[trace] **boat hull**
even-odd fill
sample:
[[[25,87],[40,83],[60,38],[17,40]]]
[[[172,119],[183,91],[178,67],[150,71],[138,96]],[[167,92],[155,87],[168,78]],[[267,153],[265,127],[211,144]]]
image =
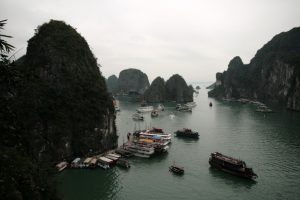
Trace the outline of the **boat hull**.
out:
[[[211,160],[209,160],[209,164],[214,168],[227,173],[232,175],[244,178],[253,180],[257,178],[258,177],[252,174],[248,174],[244,172],[240,171],[236,171],[226,167],[226,166],[216,163]]]

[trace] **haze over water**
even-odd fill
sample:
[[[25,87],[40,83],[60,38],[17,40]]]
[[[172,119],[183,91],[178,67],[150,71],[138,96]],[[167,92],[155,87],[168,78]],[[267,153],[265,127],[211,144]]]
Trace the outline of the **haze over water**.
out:
[[[120,101],[121,112],[117,114],[117,126],[119,137],[119,145],[126,139],[126,134],[136,129],[152,126],[163,128],[165,132],[172,133],[178,129],[185,127],[198,131],[201,135],[199,140],[172,138],[172,143],[167,154],[150,159],[130,158],[131,167],[128,171],[116,167],[106,171],[101,169],[90,170],[86,169],[78,170],[66,170],[58,175],[59,190],[66,200],[86,199],[161,199],[245,199],[298,199],[300,195],[300,113],[287,111],[283,109],[271,107],[277,112],[269,114],[256,113],[254,105],[247,105],[231,102],[224,102],[213,99],[207,97],[207,91],[202,84],[199,95],[194,99],[197,104],[192,113],[182,113],[175,111],[175,104],[165,104],[166,110],[157,118],[151,119],[150,114],[145,114],[145,122],[136,123],[132,120],[131,116],[135,111],[139,104]],[[258,175],[257,183],[223,173],[210,168],[208,162],[210,152],[218,151],[228,155],[243,159]],[[185,173],[182,177],[171,174],[167,168],[174,162],[185,167]],[[211,109],[208,105],[210,100],[214,104]]]

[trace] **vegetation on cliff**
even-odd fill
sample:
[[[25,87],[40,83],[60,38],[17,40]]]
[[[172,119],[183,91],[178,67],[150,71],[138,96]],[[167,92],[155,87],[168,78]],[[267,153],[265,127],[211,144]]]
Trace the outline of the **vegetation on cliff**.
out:
[[[106,83],[108,91],[113,94],[117,93],[118,91],[118,78],[114,75],[109,76],[106,80]]]
[[[231,97],[238,98],[242,97],[251,98],[256,98],[265,101],[276,101],[285,104],[287,108],[300,111],[300,31],[299,27],[286,32],[281,33],[277,35],[269,42],[262,47],[256,54],[249,64],[243,64],[240,58],[236,57],[229,63],[228,70],[222,73],[218,73],[215,89],[209,92],[209,96],[222,97]]]
[[[150,87],[146,90],[144,97],[144,99],[148,102],[161,102],[168,101],[185,102],[189,102],[193,101],[193,96],[194,90],[192,86],[188,86],[184,79],[180,76],[180,75],[176,74],[171,77],[165,82],[161,77],[157,77],[152,83]]]
[[[149,82],[147,75],[141,71],[137,69],[129,68],[131,69],[126,69],[120,72],[119,76],[118,83],[119,92],[123,93],[127,93],[130,91],[135,91],[141,94],[143,94],[145,91],[149,86],[150,85]]]
[[[100,152],[116,145],[117,138],[113,112],[113,105],[107,91],[104,79],[101,75],[97,63],[84,38],[77,33],[75,29],[63,22],[52,20],[48,23],[44,24],[37,29],[34,37],[29,40],[26,55],[13,64],[1,57],[0,90],[1,94],[0,98],[1,108],[0,122],[1,132],[1,145],[0,149],[1,159],[0,185],[1,197],[5,199],[56,199],[56,195],[52,185],[51,175],[54,164],[58,161],[90,153]]]
[[[146,91],[144,95],[144,99],[148,102],[164,102],[166,98],[165,91],[165,82],[163,78],[159,77],[155,78],[157,79],[154,79],[150,86]]]

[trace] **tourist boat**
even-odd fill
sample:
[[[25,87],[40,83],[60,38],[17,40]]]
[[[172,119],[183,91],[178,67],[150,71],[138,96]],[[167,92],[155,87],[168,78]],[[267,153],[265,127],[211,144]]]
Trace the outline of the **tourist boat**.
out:
[[[153,111],[154,107],[153,109],[153,106],[142,106],[138,108],[137,111],[141,113],[145,112],[149,112]]]
[[[171,134],[167,134],[163,132],[158,132],[156,131],[160,130],[155,128],[151,130],[147,130],[139,132],[138,135],[143,137],[153,139],[158,139],[156,140],[160,139],[162,141],[167,142],[168,145],[171,141]]]
[[[108,154],[103,157],[105,157],[112,160],[115,164],[116,162],[119,158],[116,157]]]
[[[98,159],[99,163],[103,163],[110,166],[114,164],[114,161],[106,157],[102,156],[101,155]]]
[[[188,108],[192,108],[196,106],[197,104],[194,102],[189,102],[183,105],[187,106]]]
[[[143,121],[144,119],[143,115],[139,113],[134,113],[132,116],[133,119],[135,120],[139,120]]]
[[[118,149],[114,151],[119,154],[123,157],[124,157],[128,158],[133,156],[134,155],[130,152],[122,148],[118,148]]]
[[[145,138],[142,136],[141,135],[138,141],[139,144],[144,145],[152,145],[150,146],[154,147],[155,153],[158,154],[167,152],[169,148],[168,143],[168,142],[163,141],[159,139],[155,139]]]
[[[245,162],[241,160],[230,157],[222,154],[218,152],[213,152],[215,153],[212,153],[209,159],[209,164],[213,167],[220,170],[236,176],[242,177],[250,179],[256,179],[258,176],[253,172],[252,168],[249,168],[247,167]]]
[[[157,108],[158,111],[164,111],[165,107],[164,109],[164,105],[160,104],[159,104]]]
[[[151,110],[151,117],[158,117],[159,114],[157,110],[153,110],[152,112]]]
[[[90,157],[88,157],[83,161],[84,167],[89,167],[90,165],[90,163],[89,165],[90,161],[94,158]]]
[[[176,109],[177,111],[186,112],[192,112],[192,109],[189,107],[185,105],[183,105],[177,104]]]
[[[69,164],[65,161],[61,162],[56,165],[57,170],[60,172],[64,170],[68,165]]]
[[[178,166],[174,164],[169,167],[169,171],[170,171],[176,174],[183,175],[184,173],[184,169],[185,168],[181,167]]]
[[[71,163],[70,167],[73,168],[80,168],[81,166],[81,162],[80,164],[81,159],[79,158],[75,158]]]
[[[110,167],[108,163],[104,162],[103,161],[99,159],[97,163],[97,167],[98,166],[104,169],[109,169]]]
[[[126,168],[130,168],[130,164],[127,160],[120,158],[122,159],[119,159],[116,163],[118,166]]]
[[[129,151],[134,155],[138,157],[142,157],[147,158],[151,157],[154,154],[155,150],[154,152],[154,147],[151,146],[141,145],[137,143],[133,143],[126,145],[124,148]]]
[[[199,133],[197,132],[195,132],[190,129],[184,128],[185,129],[177,130],[175,133],[177,137],[183,137],[194,138],[198,139],[199,137]]]

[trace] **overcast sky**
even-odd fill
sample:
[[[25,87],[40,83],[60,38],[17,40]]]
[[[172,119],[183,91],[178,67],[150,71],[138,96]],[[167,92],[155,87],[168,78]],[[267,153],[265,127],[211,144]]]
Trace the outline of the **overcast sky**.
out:
[[[1,0],[0,7],[0,19],[9,19],[5,32],[15,38],[8,40],[18,49],[24,48],[16,55],[19,57],[26,53],[27,41],[32,37],[37,26],[52,19],[62,20],[74,27],[85,37],[98,61],[102,66],[101,71],[105,77],[114,74],[118,75],[121,70],[128,68],[137,68],[146,73],[151,81],[158,76],[168,79],[172,75],[177,73],[183,76],[188,82],[195,81],[214,81],[216,72],[226,70],[230,59],[237,55],[241,57],[244,63],[248,63],[262,45],[269,41],[274,35],[300,25],[300,0],[184,0],[76,0]]]

